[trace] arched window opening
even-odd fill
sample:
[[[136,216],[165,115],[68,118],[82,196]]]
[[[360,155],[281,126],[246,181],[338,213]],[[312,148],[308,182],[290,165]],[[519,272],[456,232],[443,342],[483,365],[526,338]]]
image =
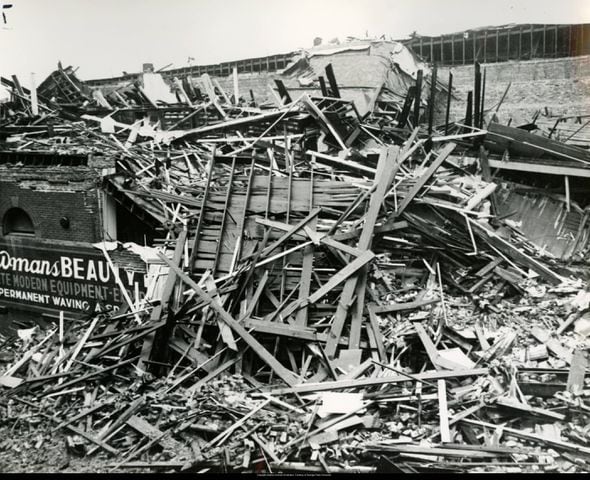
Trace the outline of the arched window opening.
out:
[[[34,225],[29,215],[23,210],[19,208],[12,208],[6,212],[3,221],[3,231],[4,235],[35,235]]]

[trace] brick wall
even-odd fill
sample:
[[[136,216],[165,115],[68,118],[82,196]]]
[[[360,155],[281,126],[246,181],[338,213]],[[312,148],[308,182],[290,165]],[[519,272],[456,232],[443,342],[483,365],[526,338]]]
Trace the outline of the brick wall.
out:
[[[16,207],[24,210],[31,217],[37,238],[83,242],[96,242],[101,240],[101,214],[97,181],[101,172],[106,172],[108,165],[98,162],[95,166],[91,161],[92,166],[50,166],[46,167],[34,166],[21,166],[13,164],[0,164],[0,227],[3,227],[3,219],[9,209]],[[69,218],[69,227],[65,228],[59,223],[62,217]],[[0,228],[0,237],[5,232]]]
[[[29,188],[23,188],[17,184],[1,181],[0,186],[0,218],[4,218],[5,213],[11,208],[16,207],[20,208],[29,214],[35,228],[35,233],[38,238],[84,242],[95,242],[100,240],[100,216],[97,193],[96,189],[84,191],[39,191]],[[65,216],[70,220],[69,228],[65,229],[60,224],[60,219]]]
[[[543,115],[547,112],[550,116],[590,114],[590,55],[577,57],[487,64],[482,64],[482,76],[484,67],[486,72],[485,109],[491,108],[500,101],[509,83],[512,83],[498,114],[500,120],[504,123],[512,116],[514,125],[529,122],[536,112],[541,110]],[[453,84],[458,98],[452,100],[451,120],[461,120],[465,114],[467,91],[473,90],[474,66],[451,67],[439,68],[439,77],[447,82],[449,70],[453,73]]]

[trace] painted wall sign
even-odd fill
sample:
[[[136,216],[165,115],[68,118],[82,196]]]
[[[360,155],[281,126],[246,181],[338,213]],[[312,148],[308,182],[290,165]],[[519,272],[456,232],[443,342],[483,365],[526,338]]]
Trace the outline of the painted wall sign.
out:
[[[124,301],[114,273],[105,259],[101,251],[85,244],[54,244],[32,239],[6,237],[0,241],[0,304],[21,308],[82,313],[93,313],[118,308]],[[143,273],[124,269],[114,265],[118,275],[130,296],[134,298],[134,292],[139,291],[141,296],[145,290]]]

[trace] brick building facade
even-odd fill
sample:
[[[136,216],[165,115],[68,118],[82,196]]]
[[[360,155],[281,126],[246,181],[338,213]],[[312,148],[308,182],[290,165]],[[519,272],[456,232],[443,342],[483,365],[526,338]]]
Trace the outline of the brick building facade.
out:
[[[100,156],[78,157],[66,157],[62,158],[58,155],[12,152],[8,153],[2,152],[0,156],[0,219],[2,219],[2,236],[13,235],[31,235],[37,238],[91,243],[106,239],[116,239],[115,221],[108,219],[114,212],[111,202],[99,188],[100,176],[114,172],[114,161]],[[29,218],[34,232],[13,231],[10,224],[15,215]]]

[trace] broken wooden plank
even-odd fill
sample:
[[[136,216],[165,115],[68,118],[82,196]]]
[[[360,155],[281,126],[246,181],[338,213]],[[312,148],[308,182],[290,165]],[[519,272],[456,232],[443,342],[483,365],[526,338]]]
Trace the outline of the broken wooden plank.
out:
[[[379,324],[378,318],[375,312],[376,305],[370,303],[367,308],[369,314],[370,328],[372,329],[376,344],[379,356],[380,361],[384,363],[388,362],[387,354],[385,350],[384,340],[380,329]]]
[[[449,443],[452,441],[450,433],[448,413],[446,383],[444,379],[440,379],[437,381],[438,391],[439,413],[439,420],[441,443]]]
[[[571,451],[578,453],[582,453],[586,455],[590,455],[590,448],[568,442],[545,437],[541,436],[536,433],[530,433],[506,426],[501,426],[505,435],[511,435],[535,443],[543,445],[547,445],[557,449]],[[488,428],[494,430],[499,426],[488,422],[487,422],[463,418],[459,421],[465,424]]]
[[[426,171],[418,178],[408,193],[405,195],[403,200],[394,213],[389,216],[387,220],[392,220],[401,215],[410,203],[411,203],[418,193],[430,179],[434,173],[442,164],[455,148],[457,144],[451,142],[445,145],[436,158],[430,165]]]
[[[540,342],[546,344],[547,348],[555,355],[563,360],[567,363],[571,365],[572,359],[572,352],[563,346],[556,338],[552,337],[549,331],[541,329],[540,327],[533,327],[531,330],[531,335]]]
[[[23,383],[23,379],[16,377],[7,375],[4,375],[0,376],[0,386],[2,386],[10,388],[15,388],[19,386],[19,385]]]
[[[580,395],[584,387],[584,381],[587,365],[588,367],[588,351],[581,349],[576,349],[574,352],[572,357],[570,370],[568,374],[567,385],[567,391],[568,391],[575,395]]]
[[[365,217],[365,223],[357,246],[358,250],[370,252],[373,230],[386,193],[400,165],[398,158],[400,149],[396,147],[382,148],[380,153],[374,185],[375,190],[371,196],[369,208]],[[326,353],[329,358],[335,358],[338,342],[344,326],[350,304],[357,289],[358,276],[348,278],[344,286],[330,330],[330,337],[326,345]],[[362,311],[360,315],[356,315],[351,324],[351,338],[350,342],[351,348],[357,348],[360,340],[360,334],[362,319]],[[363,266],[359,271],[361,276],[367,274]],[[362,298],[358,301],[363,302]]]
[[[295,385],[299,380],[293,373],[281,365],[268,350],[267,350],[240,324],[233,319],[229,313],[216,302],[214,302],[212,297],[202,289],[176,265],[169,260],[165,255],[158,253],[159,257],[178,275],[181,280],[191,287],[200,298],[221,316],[221,317],[230,327],[238,335],[252,348],[254,352],[272,368],[278,376],[291,386]]]
[[[562,414],[545,409],[530,406],[522,403],[512,398],[503,398],[501,397],[496,399],[496,404],[500,406],[513,409],[526,414],[543,417],[548,419],[561,421],[565,420],[566,416]]]
[[[162,432],[144,419],[136,415],[132,415],[124,422],[129,426],[151,440],[156,440],[164,448],[170,451],[177,451],[181,446],[179,442],[171,438],[167,438],[164,432]]]
[[[523,265],[533,270],[546,280],[554,285],[561,284],[563,279],[547,267],[535,259],[527,255],[499,236],[494,232],[486,227],[470,218],[467,219],[476,234],[485,241],[509,257]]]
[[[411,310],[421,308],[425,306],[432,305],[440,302],[440,298],[436,297],[434,298],[418,300],[412,302],[398,303],[394,303],[389,305],[377,306],[373,307],[373,309],[376,314],[380,314],[391,313],[400,311]]]
[[[270,393],[274,395],[297,393],[302,393],[357,388],[382,385],[393,383],[398,383],[412,381],[407,375],[364,379],[326,382],[313,384],[309,383],[289,388],[272,389]],[[412,375],[417,381],[428,380],[433,380],[453,378],[460,378],[473,376],[486,375],[490,371],[486,368],[480,368],[476,369],[447,371],[430,371]]]

